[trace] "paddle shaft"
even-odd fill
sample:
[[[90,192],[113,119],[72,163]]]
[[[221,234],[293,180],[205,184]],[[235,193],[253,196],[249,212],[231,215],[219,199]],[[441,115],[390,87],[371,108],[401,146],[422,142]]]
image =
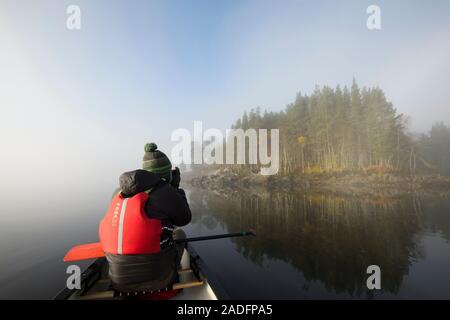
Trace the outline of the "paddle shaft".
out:
[[[100,242],[95,243],[91,243],[82,245],[75,246],[64,256],[64,261],[77,261],[90,259],[104,257],[105,255]],[[173,241],[176,243],[183,243],[199,241],[218,239],[225,238],[240,237],[247,236],[255,236],[254,232],[243,232],[239,233],[234,233],[217,235],[197,237],[191,238],[179,239]]]
[[[181,243],[192,242],[209,240],[226,238],[239,237],[250,236],[254,236],[256,235],[252,232],[242,232],[238,233],[234,233],[215,235],[209,236],[195,237],[191,238],[177,239],[173,241],[176,243]]]

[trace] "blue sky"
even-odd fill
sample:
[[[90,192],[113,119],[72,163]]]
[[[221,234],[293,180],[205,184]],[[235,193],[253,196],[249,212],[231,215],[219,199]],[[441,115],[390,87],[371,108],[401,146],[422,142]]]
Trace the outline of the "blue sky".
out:
[[[258,106],[272,110],[280,110],[293,100],[297,92],[310,93],[316,85],[349,85],[354,76],[361,86],[380,86],[398,110],[411,116],[411,130],[426,132],[434,121],[450,119],[448,76],[450,72],[450,1],[269,1],[265,0],[243,1],[231,0],[101,1],[95,0],[45,1],[1,0],[0,7],[0,106],[2,112],[1,128],[4,172],[32,164],[62,173],[53,183],[62,185],[68,178],[64,174],[68,165],[80,177],[95,172],[115,181],[117,173],[140,165],[144,142],[155,141],[164,149],[169,149],[171,132],[177,128],[193,129],[193,120],[203,120],[205,128],[213,127],[225,130],[245,110]],[[382,31],[369,31],[366,27],[366,8],[371,4],[379,4],[382,15]],[[77,31],[66,30],[66,9],[69,4],[78,4],[82,12],[82,29]]]

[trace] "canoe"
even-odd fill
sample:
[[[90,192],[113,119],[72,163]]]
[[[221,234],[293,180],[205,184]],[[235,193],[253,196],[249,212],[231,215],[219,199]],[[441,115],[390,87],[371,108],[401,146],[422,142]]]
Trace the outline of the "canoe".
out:
[[[215,275],[210,271],[205,263],[190,244],[187,243],[181,263],[181,268],[178,272],[178,281],[169,288],[153,292],[120,293],[114,290],[108,277],[108,264],[105,258],[98,258],[82,273],[80,289],[72,289],[64,288],[52,299],[57,300],[119,300],[133,299],[144,300],[163,300],[167,299],[178,300],[216,300],[229,298],[226,292],[223,288]]]

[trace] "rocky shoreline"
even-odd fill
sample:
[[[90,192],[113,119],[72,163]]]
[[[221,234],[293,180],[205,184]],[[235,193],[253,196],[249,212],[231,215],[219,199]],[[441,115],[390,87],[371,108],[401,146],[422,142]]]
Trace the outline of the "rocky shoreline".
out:
[[[215,173],[193,177],[186,182],[194,187],[224,193],[235,192],[240,190],[259,189],[279,191],[308,192],[312,191],[317,192],[331,192],[335,193],[356,195],[361,194],[382,194],[391,195],[426,194],[446,195],[450,193],[450,177],[435,175],[418,175],[370,174],[351,174],[331,173],[291,176],[274,176],[246,175],[242,176],[234,174],[226,174]]]

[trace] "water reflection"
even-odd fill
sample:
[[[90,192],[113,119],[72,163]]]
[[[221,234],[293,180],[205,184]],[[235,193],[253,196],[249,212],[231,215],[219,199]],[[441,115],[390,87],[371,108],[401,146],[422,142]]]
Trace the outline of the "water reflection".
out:
[[[415,196],[400,198],[378,197],[352,197],[329,194],[312,194],[284,193],[261,191],[237,192],[227,195],[212,193],[193,189],[190,194],[190,203],[195,214],[193,224],[201,224],[208,229],[213,230],[219,225],[230,232],[252,229],[259,235],[251,240],[233,239],[239,253],[261,268],[267,259],[284,261],[302,273],[305,279],[304,288],[308,287],[311,282],[320,281],[328,291],[360,298],[372,298],[374,292],[366,289],[366,267],[373,264],[379,265],[382,271],[382,294],[398,294],[404,279],[408,274],[411,265],[421,259],[425,259],[425,251],[420,240],[425,232],[438,233],[448,241],[450,234],[449,200],[431,199]]]

